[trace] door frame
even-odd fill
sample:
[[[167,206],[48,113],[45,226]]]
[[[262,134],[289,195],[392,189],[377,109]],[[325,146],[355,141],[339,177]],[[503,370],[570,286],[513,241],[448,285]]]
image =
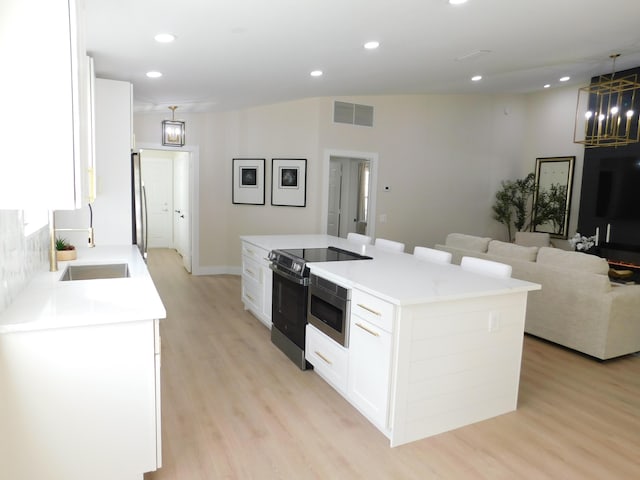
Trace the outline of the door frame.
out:
[[[344,157],[361,160],[368,160],[370,163],[370,180],[369,221],[367,235],[375,239],[377,193],[378,161],[378,153],[372,152],[366,152],[335,149],[325,149],[323,153],[322,170],[321,202],[322,206],[321,215],[322,232],[327,233],[328,209],[329,187],[330,161],[331,157]]]
[[[202,275],[199,259],[199,183],[197,180],[199,177],[199,147],[196,145],[185,145],[181,147],[169,147],[154,143],[141,143],[136,145],[135,151],[144,150],[158,150],[176,152],[189,152],[189,185],[190,199],[189,203],[190,219],[191,269],[192,275]]]

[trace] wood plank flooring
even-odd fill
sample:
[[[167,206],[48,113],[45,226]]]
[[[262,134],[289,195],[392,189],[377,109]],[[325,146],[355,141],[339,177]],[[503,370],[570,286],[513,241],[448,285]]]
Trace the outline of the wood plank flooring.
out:
[[[163,468],[145,476],[145,480],[295,479],[640,479],[640,356],[633,355],[603,363],[532,337],[525,336],[518,408],[515,412],[393,449],[388,440],[313,371],[301,371],[270,343],[269,330],[241,306],[239,276],[190,276],[183,268],[175,251],[159,249],[150,251],[149,268],[167,310],[168,318],[161,322],[162,348]]]

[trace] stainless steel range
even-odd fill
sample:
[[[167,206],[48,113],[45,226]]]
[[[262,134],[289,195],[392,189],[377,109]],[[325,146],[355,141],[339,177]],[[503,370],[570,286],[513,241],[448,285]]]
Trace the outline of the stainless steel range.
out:
[[[305,359],[305,332],[307,321],[309,282],[309,270],[308,263],[321,262],[364,260],[372,258],[335,247],[319,248],[274,250],[269,253],[270,267],[273,272],[272,307],[272,320],[271,341],[282,351],[302,370],[312,367]]]

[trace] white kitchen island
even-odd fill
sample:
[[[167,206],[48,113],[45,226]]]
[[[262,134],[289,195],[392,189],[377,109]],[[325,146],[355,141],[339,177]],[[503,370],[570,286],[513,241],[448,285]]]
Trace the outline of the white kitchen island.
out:
[[[466,272],[456,265],[439,265],[416,259],[412,255],[391,253],[370,246],[362,247],[334,237],[320,236],[294,236],[268,237],[243,237],[243,241],[252,242],[264,249],[283,248],[309,248],[333,245],[373,257],[371,261],[329,262],[310,264],[311,272],[351,289],[352,293],[349,349],[330,342],[318,331],[307,325],[308,360],[312,356],[315,371],[322,376],[390,439],[391,447],[450,430],[515,410],[517,405],[527,292],[539,289],[539,285],[514,279],[499,279]]]
[[[160,418],[160,341],[158,320],[166,317],[166,312],[145,265],[135,246],[80,248],[77,261],[58,263],[59,271],[38,274],[8,309],[0,314],[0,477],[15,480],[49,479],[54,480],[118,479],[141,480],[144,472],[155,470],[161,465]],[[108,264],[127,263],[131,277],[68,281],[58,281],[68,265]]]

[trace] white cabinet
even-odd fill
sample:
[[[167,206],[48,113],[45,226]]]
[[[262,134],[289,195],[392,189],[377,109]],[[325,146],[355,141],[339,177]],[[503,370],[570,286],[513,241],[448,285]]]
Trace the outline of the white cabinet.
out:
[[[0,103],[2,110],[0,117],[0,130],[4,136],[1,164],[3,173],[0,177],[0,208],[7,209],[39,208],[44,209],[75,209],[83,203],[83,177],[88,170],[89,138],[86,125],[89,105],[86,85],[89,67],[84,46],[83,5],[82,0],[1,0],[0,5],[0,56],[3,73],[0,77]]]
[[[395,309],[393,305],[369,294],[353,289],[352,294],[352,303],[349,338],[348,363],[348,399],[357,408],[373,423],[383,431],[388,432],[389,428],[388,422],[390,379],[392,347],[392,328]]]
[[[250,310],[257,318],[269,328],[271,328],[272,286],[272,272],[269,267],[270,262],[267,257],[269,251],[244,241],[242,243],[242,292],[241,297],[246,309]]]
[[[14,480],[31,480],[37,478],[56,480],[111,480],[121,478],[141,478],[144,472],[156,470],[161,465],[160,426],[160,339],[157,320],[142,321],[4,334],[0,336],[1,363],[0,368],[0,453],[1,477]]]
[[[311,325],[307,324],[306,328],[305,345],[305,359],[314,366],[315,372],[336,389],[340,393],[346,397],[347,385],[348,359],[348,350],[346,349]]]

